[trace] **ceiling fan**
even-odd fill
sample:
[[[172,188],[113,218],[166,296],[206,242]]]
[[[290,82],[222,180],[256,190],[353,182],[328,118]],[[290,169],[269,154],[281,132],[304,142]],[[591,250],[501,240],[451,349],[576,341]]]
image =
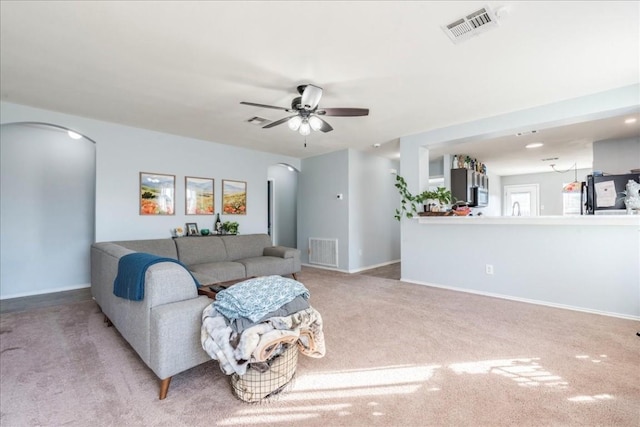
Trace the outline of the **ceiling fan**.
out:
[[[319,109],[318,106],[323,91],[320,87],[309,84],[297,86],[297,90],[300,95],[292,100],[290,108],[247,102],[240,102],[241,104],[259,107],[283,110],[294,114],[263,126],[263,128],[271,128],[287,122],[290,129],[296,131],[305,136],[310,134],[312,130],[316,131],[329,132],[334,128],[320,116],[348,117],[365,116],[369,115],[369,109],[363,108],[325,108]]]

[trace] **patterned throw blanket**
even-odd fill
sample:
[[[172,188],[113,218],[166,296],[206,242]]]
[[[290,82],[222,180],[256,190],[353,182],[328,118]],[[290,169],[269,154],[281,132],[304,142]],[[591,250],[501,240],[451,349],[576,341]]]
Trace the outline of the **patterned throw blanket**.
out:
[[[256,323],[267,314],[277,309],[300,295],[308,300],[309,292],[303,284],[295,280],[274,275],[246,280],[218,293],[214,305],[217,310],[230,320],[245,317]]]
[[[191,274],[187,268],[179,261],[175,259],[162,257],[148,253],[138,252],[121,256],[118,266],[118,272],[114,282],[114,290],[113,292],[116,296],[136,301],[141,301],[144,297],[144,287],[146,270],[152,265],[161,262],[172,262],[180,265]],[[200,283],[192,276],[196,287],[198,287]]]

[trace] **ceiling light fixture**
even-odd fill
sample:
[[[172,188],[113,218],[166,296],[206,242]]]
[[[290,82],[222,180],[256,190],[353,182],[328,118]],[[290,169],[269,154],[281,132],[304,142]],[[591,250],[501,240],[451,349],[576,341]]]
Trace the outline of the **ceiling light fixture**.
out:
[[[636,118],[632,117],[631,118],[627,118],[624,122],[626,124],[632,124],[636,122],[637,120]]]
[[[299,116],[295,116],[288,120],[288,126],[291,130],[296,131],[299,129],[302,122],[302,118]]]
[[[302,119],[302,123],[300,125],[298,130],[301,135],[306,136],[310,134],[311,132],[311,127],[308,120],[305,118],[306,119]]]
[[[315,131],[319,131],[322,127],[323,124],[321,119],[315,116],[310,116],[308,119],[309,124],[311,128]]]
[[[525,148],[530,149],[542,147],[544,144],[540,142],[535,142],[537,143],[531,143],[526,145]]]
[[[562,192],[565,193],[577,193],[581,192],[581,183],[577,179],[577,163],[574,163],[573,166],[566,170],[562,171],[555,168],[555,164],[550,165],[553,171],[560,173],[564,173],[574,170],[574,181],[569,183],[564,186]]]

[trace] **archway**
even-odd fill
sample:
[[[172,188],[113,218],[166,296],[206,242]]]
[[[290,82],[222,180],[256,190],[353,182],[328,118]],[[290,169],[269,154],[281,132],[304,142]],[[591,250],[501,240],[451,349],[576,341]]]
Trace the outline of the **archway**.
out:
[[[86,287],[90,285],[90,247],[95,235],[95,198],[96,152],[94,141],[60,126],[43,123],[11,123],[0,125],[0,171],[1,175],[0,202],[0,299],[17,297]]]

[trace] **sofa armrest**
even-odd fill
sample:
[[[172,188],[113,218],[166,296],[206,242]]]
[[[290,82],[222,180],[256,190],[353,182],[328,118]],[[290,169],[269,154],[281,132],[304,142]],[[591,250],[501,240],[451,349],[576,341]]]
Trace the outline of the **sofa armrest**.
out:
[[[204,296],[196,298],[157,306],[151,310],[150,337],[150,359],[148,365],[160,379],[167,378],[192,367],[211,360],[211,357],[202,349],[201,338],[202,311],[214,301]]]
[[[263,255],[266,256],[270,256],[284,258],[295,258],[297,254],[298,258],[300,253],[298,249],[281,246],[273,246],[264,248]]]

